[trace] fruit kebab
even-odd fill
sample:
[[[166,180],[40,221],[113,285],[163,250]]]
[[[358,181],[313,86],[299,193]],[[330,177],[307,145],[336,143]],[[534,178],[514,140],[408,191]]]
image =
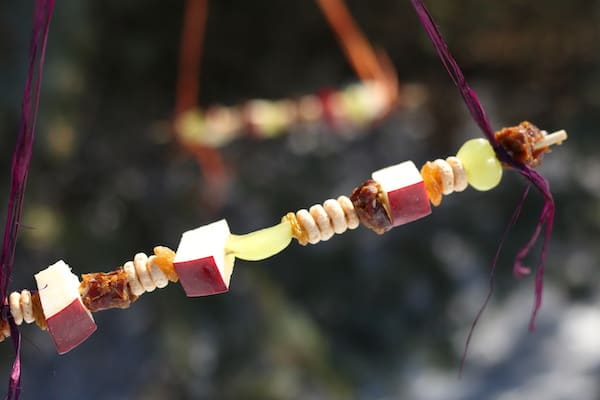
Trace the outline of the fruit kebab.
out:
[[[409,108],[418,107],[424,98],[425,92],[422,86],[413,84],[399,86],[396,72],[387,55],[382,49],[373,47],[354,19],[344,0],[317,0],[316,2],[335,35],[340,47],[359,80],[339,90],[324,88],[315,93],[302,96],[276,100],[254,99],[232,106],[214,105],[206,108],[198,106],[199,92],[199,70],[202,63],[208,12],[208,0],[186,0],[181,42],[174,125],[174,132],[179,142],[190,150],[204,148],[212,152],[239,137],[248,136],[259,139],[268,139],[292,132],[334,132],[351,137],[388,115],[397,106]]]
[[[442,196],[465,190],[469,185],[480,191],[491,190],[499,184],[505,166],[498,160],[490,143],[484,138],[466,141],[456,155],[424,164],[420,171],[411,160],[373,172],[371,178],[355,189],[349,197],[342,196],[284,216],[278,225],[242,235],[231,234],[227,221],[223,219],[186,232],[182,235],[177,251],[161,246],[154,247],[154,255],[136,254],[133,260],[110,272],[82,274],[81,282],[62,259],[35,275],[37,291],[12,292],[8,299],[8,309],[16,324],[35,322],[42,330],[47,328],[59,354],[66,353],[86,340],[97,329],[91,312],[114,308],[126,308],[144,293],[166,286],[170,282],[180,282],[187,296],[192,297],[228,292],[235,259],[254,261],[268,258],[284,250],[294,238],[302,245],[318,243],[362,224],[379,234],[383,234],[392,228],[425,217],[431,213],[431,204],[437,207],[441,202]],[[562,130],[549,134],[528,122],[523,122],[517,126],[503,129],[495,134],[496,139],[512,157],[532,167],[540,165],[544,155],[552,145],[562,143],[568,135]],[[0,340],[10,336],[9,324],[3,319],[0,323]]]
[[[174,124],[174,130],[181,143],[191,146],[203,146],[220,149],[239,137],[248,136],[258,139],[268,139],[280,136],[291,131],[308,132],[333,131],[350,137],[365,130],[369,126],[384,118],[396,106],[411,109],[418,108],[426,96],[426,90],[419,84],[405,84],[402,88],[403,96],[398,98],[391,95],[389,85],[375,80],[354,83],[338,90],[324,89],[314,94],[309,94],[296,98],[290,98],[277,100],[253,99],[236,106],[214,105],[205,109],[193,108],[178,114]]]
[[[508,228],[514,225],[527,196],[530,187],[534,187],[543,197],[543,205],[534,232],[517,253],[512,271],[517,277],[530,272],[522,263],[527,254],[531,251],[543,231],[543,237],[540,258],[535,271],[535,299],[529,325],[531,332],[535,329],[536,316],[541,307],[543,291],[543,281],[547,252],[553,229],[555,213],[555,203],[548,181],[534,169],[542,159],[536,156],[550,143],[559,143],[566,138],[566,133],[560,131],[547,137],[540,138],[536,130],[532,131],[531,135],[523,136],[510,128],[495,134],[484,107],[476,93],[469,85],[460,67],[447,46],[432,16],[425,6],[422,0],[411,0],[412,5],[442,64],[457,88],[471,116],[489,142],[491,148],[502,164],[511,168],[525,178],[528,183],[509,223]],[[468,347],[471,335],[479,317],[485,308],[493,291],[494,283],[494,275],[502,242],[492,263],[490,286],[487,298],[474,322],[465,347],[465,352]],[[531,127],[526,122],[523,128],[527,130]],[[530,141],[537,143],[530,146]]]

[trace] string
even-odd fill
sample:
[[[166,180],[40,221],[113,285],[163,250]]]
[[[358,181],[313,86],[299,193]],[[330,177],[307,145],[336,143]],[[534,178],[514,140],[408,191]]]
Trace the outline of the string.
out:
[[[394,104],[397,98],[399,89],[396,72],[387,54],[384,50],[375,51],[373,47],[358,26],[343,0],[316,0],[327,21],[334,32],[343,51],[348,61],[361,81],[376,81],[384,84],[390,104]]]
[[[199,79],[207,16],[208,0],[187,0],[185,5],[183,25],[181,37],[178,72],[176,91],[175,120],[182,114],[197,107],[200,86]],[[225,165],[218,150],[197,144],[191,144],[179,139],[173,128],[173,133],[180,146],[194,156],[200,166],[208,188],[218,192],[222,191],[223,182],[226,178]]]
[[[542,231],[544,231],[543,243],[539,262],[536,269],[534,291],[535,295],[534,304],[529,325],[529,330],[534,330],[537,314],[542,304],[543,282],[548,245],[552,234],[555,211],[555,204],[548,182],[541,174],[524,164],[515,160],[497,141],[487,115],[474,90],[470,88],[461,70],[453,56],[452,56],[431,15],[421,0],[410,0],[442,63],[460,92],[463,99],[472,116],[492,145],[499,160],[517,171],[536,187],[545,200],[533,234],[517,253],[513,269],[517,275],[526,270],[521,263],[533,247]]]
[[[54,0],[35,0],[32,34],[30,44],[29,61],[21,109],[21,117],[15,149],[13,153],[11,172],[11,182],[0,262],[0,299],[7,299],[8,285],[13,268],[17,237],[22,213],[22,208],[27,179],[32,153],[36,120],[38,108],[43,69],[49,26],[54,6]],[[20,333],[13,319],[8,316],[13,344],[16,354],[9,380],[7,399],[19,399],[20,395],[21,367],[20,354],[21,342]]]

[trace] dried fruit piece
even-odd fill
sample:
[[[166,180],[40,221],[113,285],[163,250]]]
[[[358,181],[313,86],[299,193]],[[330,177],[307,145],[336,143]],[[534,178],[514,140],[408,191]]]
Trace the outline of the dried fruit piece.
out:
[[[173,250],[165,246],[156,246],[153,250],[156,257],[153,262],[160,268],[170,281],[177,282],[179,278],[173,264],[176,255]]]
[[[47,325],[46,320],[44,315],[39,293],[34,293],[31,297],[33,315],[36,324],[40,329],[45,330],[47,329]]]
[[[10,337],[10,328],[9,324],[7,320],[0,320],[0,342],[4,341],[6,338]]]
[[[439,206],[441,202],[442,198],[442,191],[443,185],[441,173],[439,166],[432,162],[428,161],[423,166],[421,169],[421,174],[424,181],[426,193],[432,205]]]
[[[80,289],[82,300],[87,309],[93,312],[114,308],[128,308],[132,302],[138,298],[130,290],[127,278],[127,273],[121,268],[107,273],[97,273],[83,274]]]
[[[372,179],[366,181],[360,186],[354,189],[350,197],[359,218],[362,224],[379,234],[383,234],[393,227],[392,220],[385,206],[386,202],[385,193],[378,182]]]
[[[296,214],[292,212],[288,212],[282,219],[282,221],[285,220],[289,221],[291,225],[292,235],[300,244],[304,246],[304,245],[308,244],[308,234],[306,230],[302,226],[297,219]]]
[[[532,168],[534,168],[541,164],[544,152],[549,151],[549,146],[534,149],[535,144],[544,138],[542,131],[534,125],[527,121],[523,121],[519,125],[511,127],[506,127],[495,133],[495,137],[498,141],[507,151],[513,159]]]

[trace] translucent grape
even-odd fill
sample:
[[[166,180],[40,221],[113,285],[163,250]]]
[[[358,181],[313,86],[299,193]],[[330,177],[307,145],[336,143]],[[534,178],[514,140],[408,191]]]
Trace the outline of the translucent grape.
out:
[[[290,243],[292,239],[291,223],[287,220],[275,226],[256,231],[243,235],[230,235],[226,245],[227,251],[231,253],[237,258],[245,260],[254,261],[265,259],[278,253],[287,247]]]
[[[482,191],[487,191],[497,186],[501,180],[503,170],[501,165],[496,157],[493,149],[489,142],[482,138],[477,139],[473,139],[466,141],[458,151],[457,156],[463,164],[467,174],[468,183],[477,190]]]

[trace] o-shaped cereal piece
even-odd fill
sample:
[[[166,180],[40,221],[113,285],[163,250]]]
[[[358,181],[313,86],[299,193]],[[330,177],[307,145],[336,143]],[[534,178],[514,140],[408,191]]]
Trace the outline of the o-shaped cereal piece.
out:
[[[320,234],[322,242],[330,239],[334,235],[334,231],[332,226],[328,215],[323,207],[319,204],[311,206],[309,211],[311,215],[314,219],[317,224]]]
[[[12,292],[9,297],[9,301],[10,311],[12,316],[14,320],[17,325],[21,325],[23,321],[23,315],[21,309],[20,300],[21,296],[19,292]]]
[[[144,289],[148,292],[152,292],[156,287],[156,286],[149,273],[146,266],[148,258],[145,253],[137,253],[134,258],[134,264],[136,273],[138,278]]]
[[[302,226],[306,231],[308,235],[308,239],[309,243],[314,244],[318,243],[320,241],[321,237],[319,230],[317,226],[316,222],[311,215],[306,209],[300,209],[296,214],[296,216]]]
[[[27,290],[22,290],[21,293],[20,300],[23,317],[23,320],[27,323],[31,323],[35,321],[32,308],[31,293]]]
[[[452,168],[445,160],[439,159],[435,159],[434,164],[439,168],[442,184],[442,191],[443,195],[447,195],[451,194],[454,190],[454,176]]]
[[[344,212],[348,228],[352,230],[357,228],[360,224],[360,222],[353,205],[352,201],[346,196],[338,196],[337,200]]]
[[[133,261],[129,261],[125,263],[123,268],[127,275],[128,283],[132,293],[137,296],[142,295],[145,291],[137,276],[137,275]]]
[[[151,277],[157,288],[163,288],[167,285],[169,281],[167,277],[160,267],[155,263],[156,255],[151,255],[147,261],[147,269],[149,272]]]
[[[451,167],[453,172],[454,178],[454,192],[461,192],[465,190],[468,186],[467,174],[461,161],[455,156],[451,156],[446,159],[446,161]]]
[[[347,227],[346,217],[345,216],[344,211],[338,201],[331,199],[327,199],[323,204],[323,208],[330,218],[333,229],[336,234],[340,234],[346,231]]]

